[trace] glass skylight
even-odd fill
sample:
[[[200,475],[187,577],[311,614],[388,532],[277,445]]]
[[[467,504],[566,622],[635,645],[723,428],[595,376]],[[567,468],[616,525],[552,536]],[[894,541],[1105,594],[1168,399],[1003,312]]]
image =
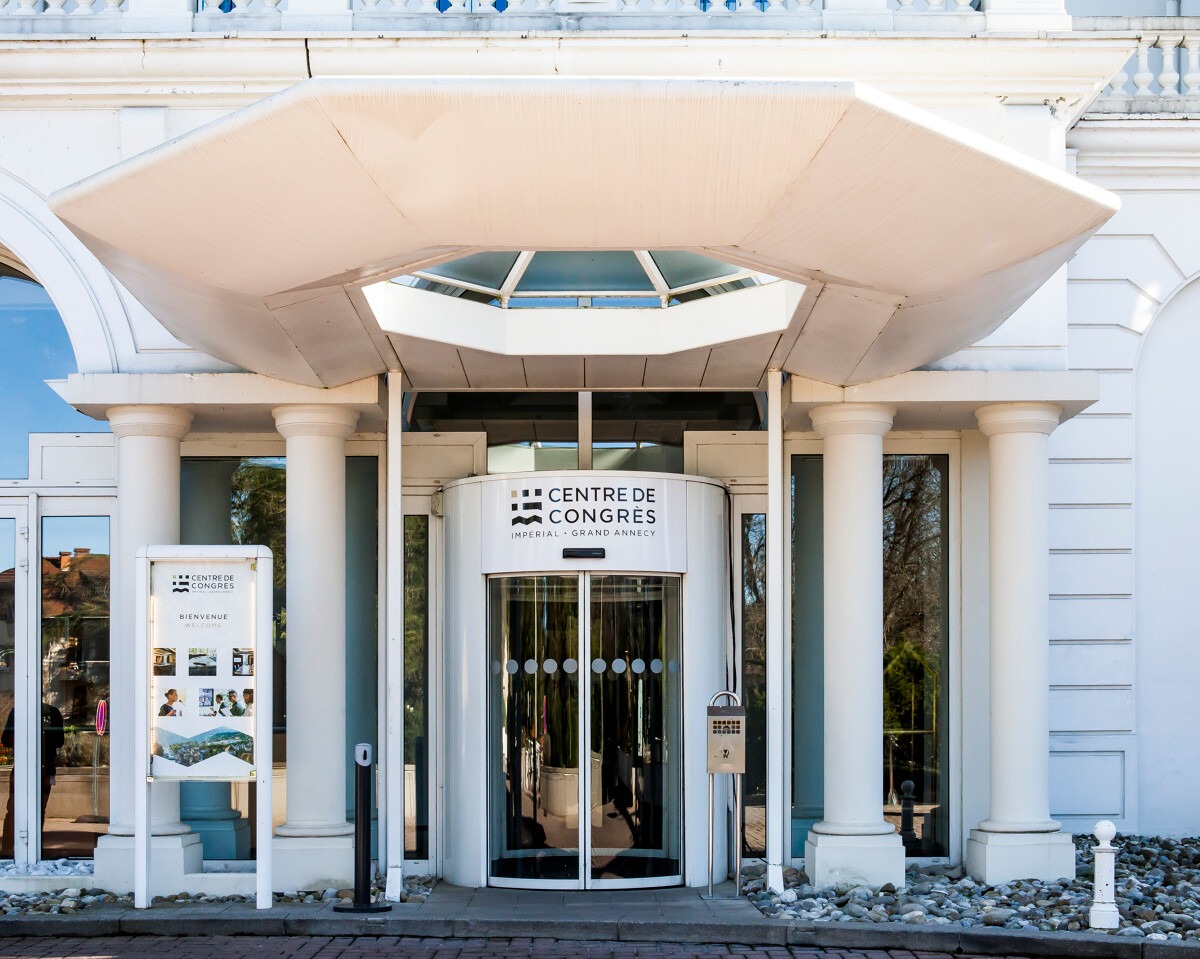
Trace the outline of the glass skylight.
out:
[[[479,301],[502,308],[655,308],[664,308],[704,296],[711,296],[772,281],[776,278],[688,251],[502,251],[478,253],[396,278],[394,282],[447,295]]]

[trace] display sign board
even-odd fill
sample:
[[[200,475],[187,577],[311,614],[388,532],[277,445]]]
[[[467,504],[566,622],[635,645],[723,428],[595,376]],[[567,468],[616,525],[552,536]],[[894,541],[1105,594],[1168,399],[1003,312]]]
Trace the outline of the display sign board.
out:
[[[151,559],[150,564],[150,776],[155,779],[245,781],[255,778],[256,653],[255,594],[256,559],[250,557],[232,559]]]
[[[534,473],[512,478],[504,477],[482,482],[483,573],[580,568],[580,559],[594,560],[587,567],[660,572],[686,572],[686,482],[668,477],[564,473]],[[604,557],[594,556],[602,548]]]
[[[264,546],[147,546],[138,550],[135,561],[135,661],[143,666],[137,670],[132,713],[135,755],[145,757],[141,787],[134,790],[134,908],[148,908],[151,900],[151,791],[156,780],[257,781],[257,835],[272,835],[272,630],[273,556]],[[256,903],[261,910],[272,906],[272,842],[258,842],[256,849]]]

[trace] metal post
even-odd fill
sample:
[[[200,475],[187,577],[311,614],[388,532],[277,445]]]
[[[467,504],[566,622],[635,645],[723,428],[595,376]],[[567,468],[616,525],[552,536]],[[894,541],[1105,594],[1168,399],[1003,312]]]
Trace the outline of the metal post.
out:
[[[744,774],[736,774],[733,779],[734,801],[734,861],[735,895],[740,898],[742,893],[742,855],[743,835],[742,794],[744,782]]]
[[[726,690],[714,694],[709,701],[709,724],[708,853],[708,872],[707,899],[713,899],[714,834],[715,776],[717,772],[729,772],[732,777],[733,815],[733,844],[732,857],[735,880],[736,897],[741,895],[741,855],[742,837],[741,802],[745,755],[744,742],[745,730],[740,698],[736,693]],[[716,703],[723,698],[728,698],[735,708],[716,709]],[[731,721],[736,727],[736,733],[730,733],[728,725]],[[714,725],[714,720],[727,723],[722,729]]]
[[[709,899],[713,898],[713,882],[714,846],[714,788],[715,774],[709,772],[708,779],[708,839],[707,876],[708,880],[707,895]]]
[[[371,891],[371,858],[370,854],[371,820],[370,801],[371,797],[372,751],[370,744],[360,743],[355,745],[355,884],[353,905],[336,905],[333,910],[341,912],[382,912],[391,910],[391,904],[387,902],[373,903]]]

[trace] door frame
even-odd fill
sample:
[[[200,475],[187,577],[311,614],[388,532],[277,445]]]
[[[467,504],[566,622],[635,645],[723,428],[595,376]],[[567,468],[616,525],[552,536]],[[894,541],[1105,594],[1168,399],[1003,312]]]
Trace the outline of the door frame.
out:
[[[30,722],[30,704],[37,692],[31,690],[41,671],[31,666],[30,657],[35,645],[30,641],[30,570],[34,568],[37,537],[31,534],[30,513],[36,513],[36,495],[0,496],[0,520],[13,520],[14,593],[13,598],[13,658],[9,668],[13,684],[14,738],[12,777],[14,796],[14,863],[22,870],[37,860],[41,829],[30,828],[30,809],[36,810],[40,797],[34,794],[37,784],[32,772],[40,758],[34,753],[31,760],[30,744],[35,751],[39,748],[36,725]],[[7,795],[0,795],[0,801],[7,808]],[[8,722],[5,716],[0,722]]]
[[[686,821],[683,805],[683,747],[682,722],[685,714],[683,674],[686,668],[682,635],[679,644],[680,775],[678,786],[678,826],[679,872],[669,876],[625,879],[592,879],[591,874],[592,838],[591,833],[591,700],[592,676],[591,585],[593,577],[650,576],[674,579],[679,583],[677,616],[682,630],[684,578],[682,574],[643,571],[595,570],[580,569],[573,571],[527,571],[491,574],[485,577],[485,581],[539,577],[557,577],[576,580],[579,633],[577,640],[577,707],[580,712],[578,727],[578,877],[574,880],[553,880],[520,879],[492,876],[491,840],[492,818],[490,809],[492,777],[498,774],[495,755],[488,743],[487,786],[488,790],[485,868],[487,885],[500,888],[580,891],[610,889],[668,888],[683,885],[685,872],[684,856]],[[485,589],[489,607],[484,615],[490,626],[491,589],[489,584]],[[490,688],[485,712],[490,718],[492,707]]]

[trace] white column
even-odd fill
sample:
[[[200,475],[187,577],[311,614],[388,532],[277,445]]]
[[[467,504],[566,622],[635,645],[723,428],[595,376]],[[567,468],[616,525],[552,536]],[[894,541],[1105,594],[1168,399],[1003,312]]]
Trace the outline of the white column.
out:
[[[876,404],[842,404],[812,410],[811,420],[824,441],[824,819],[810,830],[806,844],[805,872],[818,888],[850,881],[876,887],[889,882],[898,888],[904,883],[905,853],[898,833],[883,817],[883,701],[882,440],[893,424],[894,409]]]
[[[107,413],[116,442],[118,501],[112,561],[110,696],[111,700],[110,833],[99,842],[95,862],[96,878],[112,889],[131,888],[133,864],[133,789],[145,774],[145,757],[132,755],[134,675],[146,665],[132,662],[132,639],[135,627],[134,571],[136,551],[143,546],[179,544],[180,529],[180,440],[189,431],[192,414],[170,406],[116,406]],[[155,885],[181,881],[184,872],[199,870],[202,856],[200,842],[179,819],[179,784],[156,782],[152,791],[153,872]]]
[[[1048,437],[1058,424],[1061,408],[1047,403],[1011,403],[982,407],[976,414],[981,431],[988,437],[989,471],[990,769],[989,817],[971,831],[966,853],[969,873],[991,884],[1028,878],[1051,880],[1074,875],[1074,851],[1071,839],[1050,817],[1048,783],[1049,728],[1048,709]]]
[[[404,738],[405,726],[404,695],[405,662],[404,649],[405,602],[404,591],[404,524],[402,468],[404,411],[402,373],[388,372],[386,524],[385,576],[386,590],[385,688],[383,695],[386,736],[381,748],[384,783],[383,833],[386,870],[386,899],[398,902],[403,889],[403,867],[405,840],[404,780],[405,776]]]
[[[352,871],[350,835],[352,828],[345,816],[346,747],[345,742],[345,682],[346,442],[357,422],[358,412],[342,407],[318,405],[294,405],[273,410],[277,428],[286,440],[287,480],[287,775],[286,822],[277,828],[275,874],[300,885],[318,878],[348,880]]]
[[[786,759],[787,725],[792,711],[785,699],[785,676],[790,667],[785,638],[788,590],[784,564],[784,546],[790,522],[784,490],[785,482],[782,411],[783,371],[771,370],[768,374],[767,536],[766,697],[767,714],[766,827],[767,880],[770,890],[783,892],[783,870],[790,862],[790,849],[784,847],[789,838],[788,824],[791,813],[786,782],[788,766]]]

